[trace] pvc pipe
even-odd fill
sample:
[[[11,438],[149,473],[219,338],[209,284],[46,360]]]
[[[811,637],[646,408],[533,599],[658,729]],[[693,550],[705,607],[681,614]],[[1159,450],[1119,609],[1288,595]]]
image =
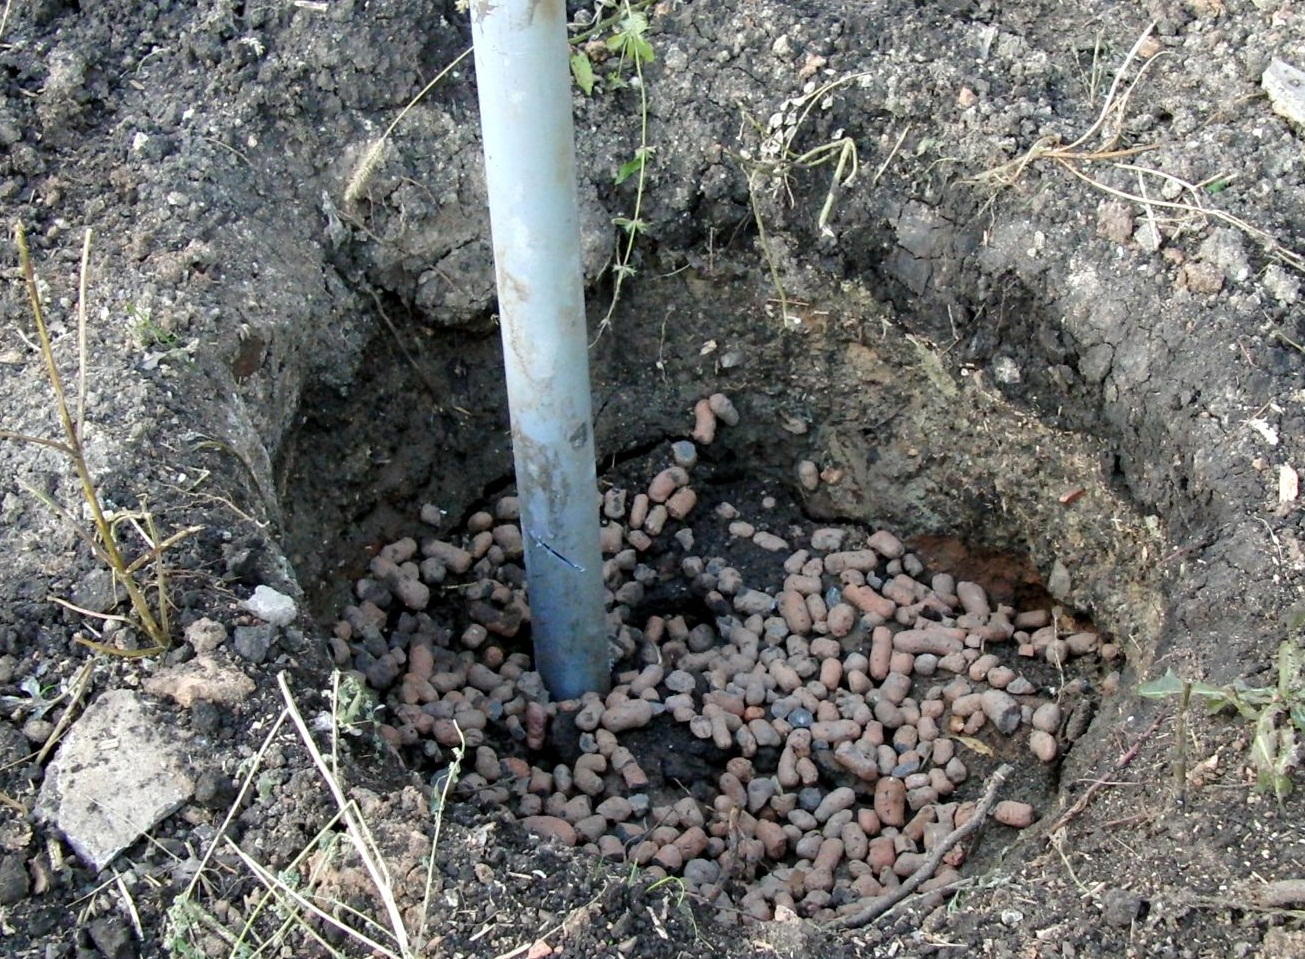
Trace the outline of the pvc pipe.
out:
[[[554,698],[571,699],[591,690],[605,693],[610,688],[611,668],[604,603],[578,209],[564,0],[472,0],[471,18],[509,407],[528,584],[536,667]]]

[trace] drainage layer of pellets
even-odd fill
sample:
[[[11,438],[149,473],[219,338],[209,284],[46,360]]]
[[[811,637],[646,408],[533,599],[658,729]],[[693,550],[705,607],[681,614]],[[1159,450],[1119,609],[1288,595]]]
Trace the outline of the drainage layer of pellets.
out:
[[[725,920],[767,920],[788,911],[819,919],[854,913],[919,870],[935,847],[970,818],[982,786],[969,767],[991,767],[993,752],[1050,765],[1084,728],[1085,710],[1064,708],[1118,684],[1119,648],[1053,608],[994,607],[981,585],[933,574],[887,530],[768,523],[769,496],[750,517],[724,501],[702,506],[692,478],[700,454],[739,414],[720,394],[698,403],[692,438],[668,444],[666,466],[640,488],[609,487],[601,498],[603,556],[616,677],[611,694],[552,703],[529,659],[529,616],[516,500],[509,495],[469,518],[460,534],[401,539],[380,549],[333,634],[336,663],[358,672],[384,699],[380,735],[413,765],[434,769],[437,790],[455,749],[466,747],[453,797],[504,808],[534,832],[616,862],[637,864],[656,876],[674,876]],[[992,815],[1003,826],[1023,829],[1041,814],[1032,804],[1007,798]],[[955,883],[968,851],[963,843],[949,851],[923,890]],[[700,555],[696,542],[724,544],[749,560]],[[805,486],[836,479],[803,462],[796,477]],[[422,516],[440,521],[433,505]]]

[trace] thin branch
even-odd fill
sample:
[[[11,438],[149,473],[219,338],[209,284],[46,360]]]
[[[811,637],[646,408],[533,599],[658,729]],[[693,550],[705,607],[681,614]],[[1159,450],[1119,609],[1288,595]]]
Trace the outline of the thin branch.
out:
[[[872,900],[871,904],[860,911],[834,921],[833,926],[843,928],[861,928],[873,922],[914,892],[932,876],[947,853],[959,843],[975,832],[984,822],[994,806],[998,792],[1013,771],[1011,765],[1003,764],[995,771],[988,784],[985,793],[975,808],[971,818],[944,838],[934,849],[922,865],[904,882],[890,893]]]

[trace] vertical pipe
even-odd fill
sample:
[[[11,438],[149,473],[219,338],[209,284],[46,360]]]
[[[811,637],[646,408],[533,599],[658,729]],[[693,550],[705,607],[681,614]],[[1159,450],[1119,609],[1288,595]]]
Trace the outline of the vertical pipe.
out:
[[[564,0],[472,0],[471,15],[504,357],[531,612],[536,667],[553,697],[566,700],[592,690],[606,693],[611,681],[601,568],[589,374]]]

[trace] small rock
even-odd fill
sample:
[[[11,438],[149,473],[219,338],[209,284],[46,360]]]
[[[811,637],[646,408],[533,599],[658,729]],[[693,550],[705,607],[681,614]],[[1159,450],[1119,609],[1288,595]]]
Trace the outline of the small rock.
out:
[[[903,781],[890,777],[878,779],[875,787],[873,808],[882,824],[899,827],[905,824],[906,796],[906,789]]]
[[[746,589],[735,596],[733,602],[734,608],[745,616],[757,614],[767,614],[775,608],[775,599],[770,594],[754,589]]]
[[[254,626],[236,626],[233,643],[236,653],[253,664],[262,663],[266,658],[276,635],[277,627],[269,622]]]
[[[687,485],[690,476],[683,467],[673,466],[665,469],[656,475],[650,483],[647,492],[649,499],[654,503],[665,503],[675,491]]]
[[[247,698],[256,688],[254,681],[234,667],[220,665],[209,656],[201,655],[186,663],[165,667],[143,681],[143,689],[152,695],[170,697],[186,708],[200,701],[216,703],[237,703]]]
[[[693,441],[681,440],[673,443],[671,447],[672,459],[675,465],[688,469],[694,468],[698,460],[698,453]]]
[[[1052,762],[1058,754],[1058,745],[1054,736],[1040,729],[1035,729],[1030,732],[1028,743],[1030,750],[1040,761],[1047,763]]]
[[[1034,711],[1031,720],[1031,725],[1037,730],[1054,734],[1059,728],[1062,716],[1060,706],[1053,702],[1046,702],[1037,707]]]
[[[189,625],[184,632],[185,641],[191,645],[195,652],[200,654],[212,652],[227,639],[228,633],[224,625],[208,618],[201,618]]]
[[[138,954],[130,926],[124,917],[116,915],[106,915],[89,922],[88,930],[91,940],[105,959],[133,959]]]
[[[22,731],[25,738],[34,745],[40,746],[47,742],[54,730],[54,724],[50,721],[43,718],[31,718],[23,724]]]
[[[819,486],[820,481],[819,470],[816,464],[809,460],[801,460],[797,468],[797,476],[800,486],[808,492],[814,492]]]
[[[1016,828],[1026,828],[1034,822],[1035,814],[1033,807],[1028,803],[1012,800],[1004,800],[996,804],[993,813],[993,818],[1002,824]]]
[[[266,585],[259,585],[249,598],[241,603],[242,607],[267,623],[277,626],[287,626],[294,622],[298,615],[297,605],[292,598]]]
[[[708,406],[719,420],[728,426],[735,426],[740,420],[739,414],[729,397],[721,393],[715,393],[708,398]]]
[[[849,808],[856,802],[855,792],[849,787],[844,786],[833,789],[825,795],[813,812],[813,814],[818,822],[823,823],[836,813]]]
[[[13,905],[28,896],[30,888],[30,881],[23,857],[17,853],[0,857],[0,906]]]
[[[627,699],[605,710],[600,721],[604,729],[617,734],[628,730],[645,726],[651,721],[653,713],[652,703],[643,699]]]
[[[710,445],[714,440],[717,427],[717,419],[708,399],[704,398],[698,401],[694,406],[695,424],[691,434],[693,441],[701,445]]]
[[[559,817],[542,815],[524,817],[520,822],[529,831],[542,837],[555,839],[567,846],[575,846],[577,839],[576,829],[569,823]]]
[[[1007,735],[1012,734],[1021,722],[1021,709],[1018,702],[1006,691],[998,689],[990,689],[981,694],[981,705],[983,712],[999,731]]]
[[[1103,920],[1109,925],[1118,928],[1128,928],[1138,917],[1142,908],[1142,899],[1140,895],[1128,890],[1117,888],[1107,889],[1101,896]]]

